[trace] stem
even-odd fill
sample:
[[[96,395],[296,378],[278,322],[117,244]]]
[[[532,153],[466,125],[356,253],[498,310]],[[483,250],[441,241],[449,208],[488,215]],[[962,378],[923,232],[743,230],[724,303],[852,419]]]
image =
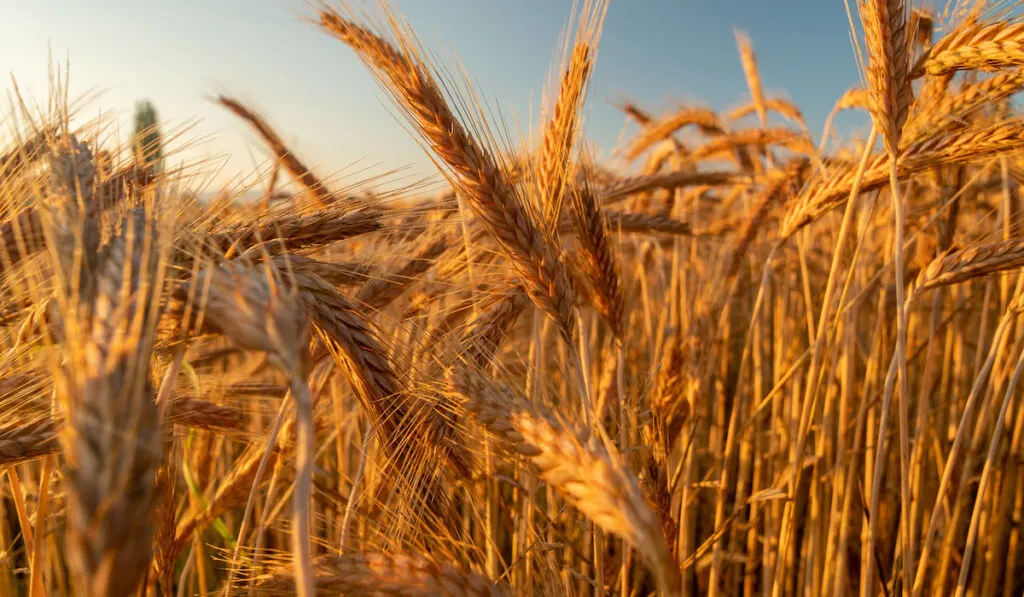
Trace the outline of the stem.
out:
[[[346,506],[339,538],[338,543],[340,553],[344,553],[353,512],[358,501],[361,484],[365,469],[366,455],[373,437],[372,429],[366,429],[362,444],[360,455],[348,502]]]
[[[957,584],[956,597],[963,597],[965,592],[977,537],[985,493],[992,476],[992,465],[996,458],[996,453],[1005,426],[1003,422],[1005,418],[1021,375],[1024,371],[1024,352],[1020,352],[1011,380],[1006,389],[994,427],[986,456],[986,460],[977,490],[976,497],[971,519]]]
[[[909,385],[907,377],[907,360],[906,351],[908,320],[908,309],[905,303],[903,242],[905,225],[903,205],[899,192],[899,184],[897,176],[896,154],[890,156],[890,191],[893,203],[895,222],[895,235],[894,250],[897,316],[897,343],[896,347],[899,385],[899,399],[898,403],[900,434],[899,456],[900,460],[901,530],[904,570],[909,572],[904,574],[904,593],[908,592],[910,583],[906,582],[906,577],[916,569],[914,562],[914,541],[910,534],[909,518],[911,511],[909,461],[910,452],[909,447]]]
[[[304,379],[294,374],[290,383],[296,408],[297,435],[296,458],[296,479],[293,500],[293,525],[292,532],[293,564],[296,569],[296,587],[298,597],[313,597],[315,592],[312,564],[310,528],[310,512],[312,493],[312,474],[315,455],[315,433],[312,395]]]
[[[620,341],[617,348],[616,369],[616,388],[622,411],[620,416],[624,416],[625,402],[624,368],[625,350],[624,341]],[[622,558],[620,577],[620,595],[628,595],[630,586],[630,569],[632,557],[632,551],[627,541],[621,540]],[[619,433],[620,449],[624,454],[628,449],[626,431],[624,425],[620,425]]]
[[[796,456],[790,467],[790,478],[788,484],[789,498],[783,507],[783,518],[776,558],[783,558],[795,529],[791,529],[795,522],[794,508],[799,470],[799,462],[806,444],[806,430],[809,426],[816,394],[818,377],[814,373],[819,367],[823,345],[825,340],[825,331],[829,326],[824,326],[836,286],[840,255],[840,248],[844,245],[851,226],[855,200],[859,194],[862,181],[878,132],[873,126],[859,163],[846,205],[826,286],[811,354],[811,363],[808,370],[808,376],[798,432]],[[781,597],[783,591],[786,570],[782,560],[778,560],[772,591],[772,597]]]
[[[269,435],[248,496],[231,561],[226,582],[224,596],[228,596],[236,571],[235,562],[237,562],[250,522],[252,510],[254,505],[257,491],[281,430],[292,391],[289,391],[281,402],[274,423]]]
[[[23,489],[16,471],[16,466],[10,466],[7,471],[8,476],[10,483],[12,496],[15,503],[16,512],[27,552],[31,554],[34,553],[34,534],[32,530],[32,524],[26,508]]]
[[[183,342],[176,351],[172,361],[165,372],[160,384],[155,400],[158,407],[158,419],[162,424],[166,419],[166,415],[171,395],[172,395],[174,384],[180,370],[187,347],[187,343]]]
[[[49,488],[52,470],[53,458],[52,454],[47,454],[44,460],[39,486],[39,501],[36,514],[36,520],[34,532],[35,540],[31,561],[30,584],[30,597],[45,597],[45,589],[42,578],[43,539],[48,512]]]
[[[1008,330],[1012,314],[1005,313],[994,332],[987,357],[975,379],[961,415],[953,442],[946,460],[936,493],[936,498],[922,546],[922,553],[914,580],[914,593],[923,589],[925,571],[932,542],[938,529],[945,495],[955,466],[967,434],[969,425],[979,398],[983,393],[984,386],[999,351],[1003,337]]]

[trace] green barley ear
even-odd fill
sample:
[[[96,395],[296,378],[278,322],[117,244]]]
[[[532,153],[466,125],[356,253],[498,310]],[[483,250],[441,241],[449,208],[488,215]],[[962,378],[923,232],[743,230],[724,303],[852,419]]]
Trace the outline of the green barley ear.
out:
[[[155,172],[161,171],[163,166],[163,144],[161,132],[157,120],[157,113],[151,102],[146,99],[135,104],[133,145],[137,164],[143,168]]]

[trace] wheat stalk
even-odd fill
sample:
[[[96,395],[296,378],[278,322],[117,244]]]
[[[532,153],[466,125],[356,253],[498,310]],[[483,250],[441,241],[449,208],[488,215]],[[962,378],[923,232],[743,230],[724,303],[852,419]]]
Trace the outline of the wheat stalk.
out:
[[[548,482],[566,499],[598,526],[625,539],[648,558],[660,590],[672,593],[677,585],[676,573],[657,516],[650,510],[639,489],[636,479],[621,467],[602,444],[588,431],[574,432],[536,410],[512,393],[494,386],[467,370],[451,375],[450,388],[464,403],[465,407],[488,432],[531,462],[540,478]]]
[[[307,215],[297,214],[268,218],[264,221],[234,223],[214,231],[201,241],[220,252],[231,251],[241,253],[257,249],[263,254],[274,255],[285,251],[315,248],[377,231],[382,228],[379,212],[371,209],[346,209],[331,208]]]
[[[280,255],[277,264],[281,269],[299,274],[313,274],[319,276],[332,285],[341,286],[352,286],[364,284],[375,277],[375,268],[367,264],[351,262],[332,262],[322,261],[294,254]]]
[[[145,576],[151,555],[152,517],[156,504],[155,474],[163,453],[154,393],[148,377],[149,356],[153,345],[157,305],[153,298],[160,288],[160,248],[157,239],[138,218],[129,221],[124,236],[113,239],[100,254],[87,300],[89,319],[85,325],[65,328],[64,338],[70,358],[60,377],[61,391],[66,397],[64,452],[68,459],[68,496],[71,560],[87,595],[123,595],[132,592]]]
[[[1020,151],[1024,146],[1024,129],[1018,122],[1005,122],[998,125],[984,125],[971,127],[952,134],[937,136],[907,147],[896,162],[897,178],[902,179],[919,174],[937,166],[959,163],[963,164]],[[842,204],[856,178],[857,164],[845,163],[835,166],[829,173],[812,181],[783,218],[780,235],[787,238]],[[877,153],[870,157],[860,188],[861,192],[869,192],[889,185],[890,158],[887,154]]]
[[[354,390],[379,435],[381,444],[396,458],[408,458],[415,461],[420,445],[406,443],[408,437],[419,436],[428,444],[440,448],[446,457],[463,474],[471,468],[468,457],[463,454],[465,448],[458,432],[440,410],[411,398],[399,380],[374,327],[360,315],[360,309],[320,278],[308,275],[294,275],[300,298],[314,323],[318,337],[323,341],[340,367],[345,371]]]
[[[194,285],[202,290],[200,302],[203,323],[213,327],[243,348],[267,352],[271,358],[289,377],[291,392],[295,400],[299,435],[296,453],[296,486],[294,499],[292,548],[299,581],[298,595],[305,597],[313,595],[311,560],[310,507],[315,434],[312,416],[312,398],[305,380],[305,374],[309,337],[308,324],[294,297],[288,295],[272,271],[263,273],[229,262],[221,266],[203,269],[196,277]]]
[[[573,48],[567,69],[562,77],[558,94],[552,108],[552,112],[543,131],[539,150],[537,179],[538,191],[543,199],[546,211],[545,222],[558,222],[561,218],[563,195],[568,181],[574,144],[578,133],[581,105],[584,99],[588,81],[593,68],[593,49],[588,40],[580,40]]]
[[[667,189],[675,189],[690,186],[714,186],[723,185],[743,181],[746,177],[732,173],[724,172],[696,172],[684,171],[664,174],[654,174],[619,178],[614,183],[601,187],[598,192],[602,204],[607,205],[622,201],[632,195],[662,188]]]
[[[245,421],[244,411],[236,407],[220,405],[205,400],[190,398],[175,398],[170,404],[170,410],[169,417],[172,422],[197,428],[212,429],[225,429],[229,430],[242,428]]]
[[[903,129],[914,97],[910,77],[910,41],[907,29],[907,16],[903,0],[866,0],[860,7],[869,58],[867,70],[869,105],[875,128],[881,135],[890,158],[889,179],[894,215],[894,250],[897,315],[897,330],[896,353],[900,383],[899,417],[900,429],[900,478],[902,512],[910,512],[909,430],[908,405],[910,400],[907,366],[907,312],[902,307],[904,303],[904,266],[903,262],[904,208],[900,194],[896,161],[900,154]],[[901,541],[904,569],[915,570],[915,539],[911,537],[908,523],[901,524]],[[883,427],[879,433],[887,432]],[[873,495],[872,503],[877,503]]]
[[[564,337],[570,342],[574,334],[573,293],[565,266],[557,258],[554,240],[546,236],[538,218],[512,185],[506,179],[494,156],[483,147],[454,115],[429,69],[410,47],[393,21],[393,30],[405,44],[402,51],[373,32],[344,18],[331,9],[320,12],[320,25],[329,33],[348,45],[356,52],[405,112],[425,142],[447,168],[450,180],[510,257],[535,303],[557,322]]]
[[[882,136],[888,152],[893,155],[898,155],[903,127],[907,119],[910,106],[913,101],[913,93],[910,82],[909,70],[910,66],[909,39],[907,32],[907,18],[903,0],[865,0],[859,3],[869,59],[867,69],[869,107],[876,127]]]
[[[808,137],[784,128],[764,128],[739,131],[721,135],[694,149],[690,155],[690,160],[697,161],[711,158],[749,146],[764,147],[771,145],[779,145],[791,150],[808,155],[813,155],[816,150]]]
[[[443,595],[453,597],[495,597],[506,594],[485,577],[455,564],[440,561],[424,555],[376,553],[366,552],[348,555],[319,557],[315,561],[317,595],[390,595],[406,597]],[[256,595],[274,596],[291,595],[295,588],[295,580],[292,571],[285,570],[259,578],[255,590]]]
[[[767,126],[767,109],[762,82],[757,64],[757,60],[749,36],[744,32],[737,30],[735,35],[741,63],[748,87],[751,93],[752,104],[762,127]]]

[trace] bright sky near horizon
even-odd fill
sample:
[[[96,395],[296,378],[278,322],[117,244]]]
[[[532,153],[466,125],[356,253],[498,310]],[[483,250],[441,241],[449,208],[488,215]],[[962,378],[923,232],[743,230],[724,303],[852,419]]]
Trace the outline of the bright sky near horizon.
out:
[[[101,92],[82,115],[108,113],[121,123],[121,136],[128,137],[134,102],[147,97],[154,103],[166,130],[195,123],[177,144],[192,142],[177,158],[216,158],[209,163],[223,164],[213,183],[222,185],[266,162],[266,151],[247,127],[210,101],[218,92],[233,95],[260,111],[301,157],[323,177],[353,180],[405,166],[412,175],[433,173],[429,160],[396,117],[396,112],[351,51],[310,24],[311,4],[302,0],[181,0],[169,2],[134,0],[34,0],[30,2],[0,2],[0,72],[12,75],[29,100],[46,102],[49,59],[70,63],[70,96]],[[801,107],[815,136],[836,99],[859,79],[844,0],[610,0],[586,115],[588,140],[600,150],[600,157],[611,158],[626,119],[612,104],[624,97],[657,114],[681,102],[698,102],[720,110],[746,103],[748,94],[736,49],[734,29],[744,29],[752,38],[767,93],[787,97]],[[572,0],[392,0],[427,48],[443,57],[458,56],[482,98],[499,109],[514,136],[526,132],[539,113],[543,88],[572,6]],[[850,126],[862,126],[854,115]]]

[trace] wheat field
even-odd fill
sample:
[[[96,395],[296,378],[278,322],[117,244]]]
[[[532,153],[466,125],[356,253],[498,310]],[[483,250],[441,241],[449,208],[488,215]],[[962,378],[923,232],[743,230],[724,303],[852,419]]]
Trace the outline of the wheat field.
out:
[[[474,101],[474,90],[418,41],[411,24],[385,4],[370,12],[340,4],[309,6],[310,34],[333,37],[339,52],[354,52],[439,171],[442,190],[356,188],[318,177],[251,106],[225,95],[217,102],[262,138],[276,165],[255,202],[227,192],[207,201],[189,186],[188,168],[157,168],[144,146],[113,146],[59,89],[45,110],[21,105],[19,127],[0,160],[0,596],[647,595],[773,596],[1020,595],[1024,592],[1024,329],[1023,118],[1011,100],[1024,86],[1024,25],[1008,2],[963,1],[939,13],[899,0],[853,0],[850,14],[864,83],[837,99],[833,111],[862,110],[873,124],[867,137],[809,130],[796,104],[764,93],[753,40],[737,33],[738,58],[750,92],[745,104],[727,113],[692,103],[658,115],[626,99],[617,105],[631,125],[614,165],[598,162],[584,137],[582,121],[607,7],[606,0],[578,4],[530,141],[514,139]]]

